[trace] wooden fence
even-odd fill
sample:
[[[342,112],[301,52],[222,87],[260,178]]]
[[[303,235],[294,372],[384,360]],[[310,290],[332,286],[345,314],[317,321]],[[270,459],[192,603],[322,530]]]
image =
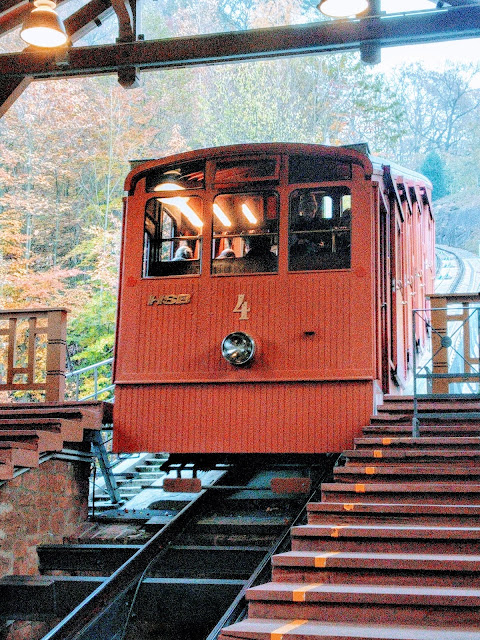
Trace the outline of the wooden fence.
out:
[[[57,308],[53,309],[44,309],[4,310],[0,311],[0,391],[43,392],[45,402],[59,402],[64,400],[66,363],[66,331],[67,309]]]

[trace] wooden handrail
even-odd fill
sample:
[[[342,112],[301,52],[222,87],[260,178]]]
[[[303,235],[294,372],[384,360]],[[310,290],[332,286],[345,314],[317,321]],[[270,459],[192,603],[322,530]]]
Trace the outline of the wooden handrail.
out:
[[[0,310],[0,336],[5,336],[6,345],[0,346],[0,352],[4,351],[4,371],[0,371],[0,391],[44,391],[46,402],[59,402],[64,400],[65,390],[66,355],[66,326],[68,309],[62,308],[39,308],[37,309],[16,309]],[[44,363],[40,363],[37,356],[39,336],[45,336],[46,348],[46,357]],[[20,352],[24,366],[17,366],[17,359]],[[17,375],[22,375],[26,379],[21,382],[15,381]],[[22,330],[25,321],[28,322],[28,329]]]

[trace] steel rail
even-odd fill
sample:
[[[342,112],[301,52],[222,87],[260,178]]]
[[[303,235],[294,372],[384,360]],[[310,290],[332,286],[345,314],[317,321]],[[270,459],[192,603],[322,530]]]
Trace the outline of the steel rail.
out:
[[[439,251],[449,254],[454,258],[458,266],[458,272],[450,286],[448,293],[456,293],[459,286],[462,281],[465,274],[465,265],[463,260],[453,251],[442,247]]]
[[[188,532],[188,525],[212,509],[216,510],[223,500],[222,493],[235,493],[239,490],[254,491],[259,489],[248,484],[251,474],[246,477],[244,484],[239,484],[240,478],[237,474],[237,468],[225,473],[217,480],[223,483],[216,491],[211,490],[215,485],[206,488],[174,517],[171,523],[165,526],[97,588],[53,629],[42,640],[84,640],[100,637],[104,640],[117,639],[126,633],[129,620],[137,599],[141,603],[141,585],[152,563],[159,560],[175,546],[174,538],[183,532]],[[267,549],[260,562],[249,578],[244,581],[245,586],[241,588],[227,612],[216,625],[216,629],[226,625],[231,619],[239,616],[245,605],[245,595],[246,589],[264,579],[270,564],[271,555],[287,544],[292,521],[290,516],[284,527]],[[313,487],[301,500],[293,515],[293,523],[297,523],[304,516],[308,502],[319,488],[320,483],[331,470],[332,464],[328,463],[328,458],[323,458],[322,468],[317,471]],[[228,478],[232,479],[232,484],[228,485]],[[261,472],[259,467],[254,474]]]
[[[166,549],[168,544],[206,504],[211,497],[205,489],[173,518],[171,523],[159,530],[146,544],[121,566],[54,628],[44,636],[42,640],[72,640],[96,621],[114,600],[126,593],[142,575],[149,564],[153,560]]]
[[[271,568],[271,559],[273,555],[285,551],[290,545],[290,531],[292,527],[302,523],[306,519],[307,505],[314,497],[319,490],[322,482],[331,474],[331,469],[328,467],[315,484],[302,507],[298,513],[274,542],[271,547],[255,570],[247,581],[242,589],[229,608],[215,626],[206,639],[207,640],[217,640],[223,628],[237,622],[243,618],[247,607],[246,600],[246,593],[248,589],[264,582],[268,581]]]

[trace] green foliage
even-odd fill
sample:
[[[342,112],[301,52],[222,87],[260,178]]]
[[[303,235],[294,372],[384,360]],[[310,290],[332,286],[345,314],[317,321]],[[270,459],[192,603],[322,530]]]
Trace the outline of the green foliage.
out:
[[[99,362],[112,356],[113,352],[113,338],[115,322],[115,297],[111,292],[94,294],[82,312],[72,319],[68,328],[68,343],[72,361],[75,365],[75,369]]]
[[[433,186],[432,198],[435,200],[443,197],[448,194],[448,190],[445,173],[444,164],[440,156],[437,152],[433,151],[426,156],[421,168],[421,172],[429,178]]]

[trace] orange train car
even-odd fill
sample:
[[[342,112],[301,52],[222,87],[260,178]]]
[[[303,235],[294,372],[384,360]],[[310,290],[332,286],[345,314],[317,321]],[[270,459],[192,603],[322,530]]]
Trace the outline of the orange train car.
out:
[[[349,449],[384,393],[401,391],[408,377],[412,358],[412,308],[424,308],[426,295],[434,290],[434,224],[430,200],[431,184],[421,175],[367,154],[366,144],[341,147],[284,143],[280,144],[250,144],[195,151],[161,159],[134,163],[126,184],[115,363],[114,450],[123,452],[162,451],[176,454],[309,454]],[[425,338],[418,330],[420,349]]]

